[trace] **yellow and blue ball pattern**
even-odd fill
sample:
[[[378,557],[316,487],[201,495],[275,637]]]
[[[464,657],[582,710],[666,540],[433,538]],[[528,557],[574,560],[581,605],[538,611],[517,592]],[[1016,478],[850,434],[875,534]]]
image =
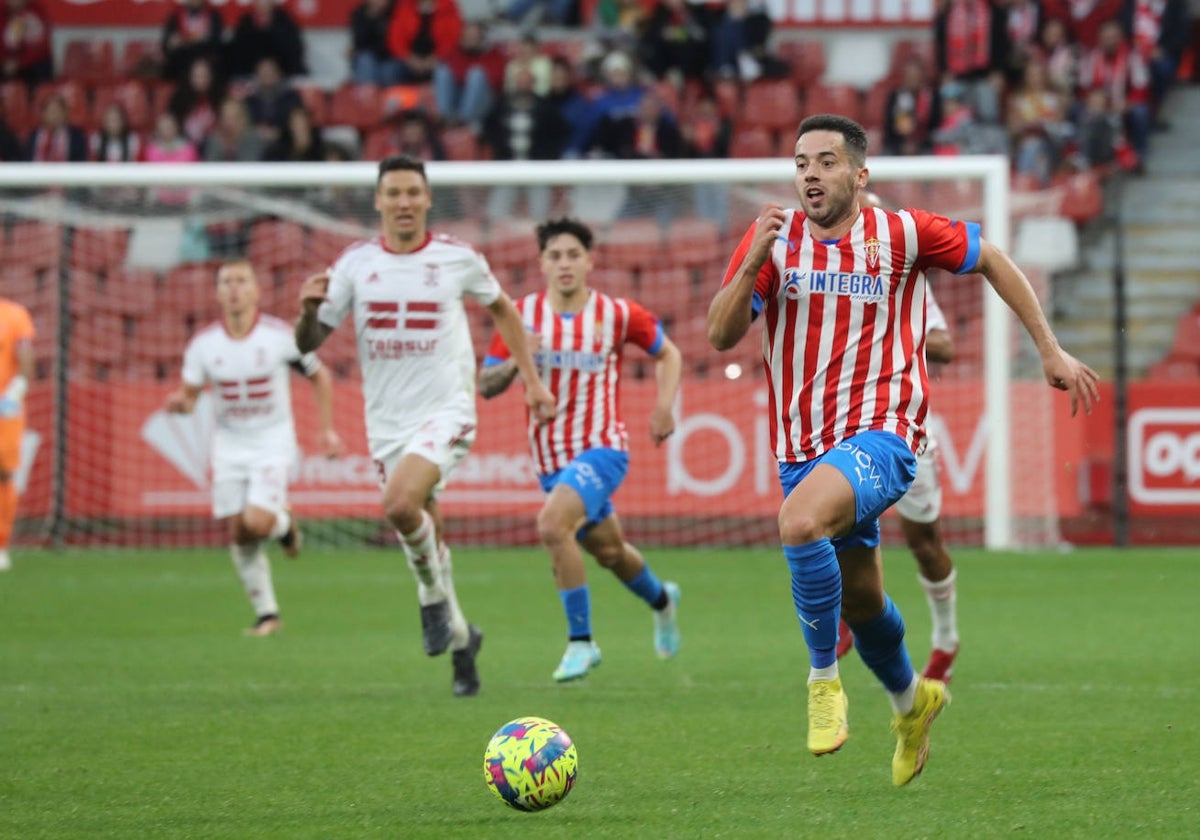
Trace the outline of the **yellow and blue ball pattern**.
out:
[[[573,787],[577,774],[577,754],[575,746],[569,735],[556,724],[542,717],[521,717],[507,723],[498,730],[488,744],[484,759],[484,778],[489,789],[507,805],[522,811],[536,811],[548,808],[564,799]]]

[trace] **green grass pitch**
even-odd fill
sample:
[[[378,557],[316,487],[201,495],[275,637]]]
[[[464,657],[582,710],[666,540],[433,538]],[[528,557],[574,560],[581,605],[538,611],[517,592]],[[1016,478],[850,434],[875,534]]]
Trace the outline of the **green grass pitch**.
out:
[[[397,551],[310,551],[295,563],[272,559],[286,628],[278,638],[243,638],[251,617],[225,550],[17,553],[15,570],[0,576],[0,838],[396,838],[1195,837],[1200,825],[1200,561],[1194,551],[1145,550],[1002,554],[957,550],[962,647],[950,707],[935,724],[930,761],[923,775],[902,790],[890,784],[890,708],[882,690],[853,653],[841,668],[851,703],[851,738],[839,754],[817,759],[805,752],[805,654],[782,557],[772,550],[648,550],[655,571],[682,584],[683,652],[670,663],[654,658],[648,610],[610,577],[590,566],[595,631],[605,662],[583,682],[558,687],[550,679],[566,637],[547,561],[538,550],[456,550],[458,589],[468,615],[485,629],[479,698],[451,697],[449,660],[422,656],[412,579]],[[532,713],[562,724],[579,745],[579,782],[566,802],[540,814],[506,809],[483,785],[482,755],[490,735],[504,721]],[[907,618],[910,650],[919,668],[928,653],[928,614],[907,553],[893,546],[885,552],[888,588]]]

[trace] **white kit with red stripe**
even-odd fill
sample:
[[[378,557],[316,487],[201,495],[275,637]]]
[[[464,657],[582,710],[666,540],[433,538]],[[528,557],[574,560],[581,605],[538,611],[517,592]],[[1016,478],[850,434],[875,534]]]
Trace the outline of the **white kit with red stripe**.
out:
[[[620,414],[619,379],[624,344],[633,344],[649,352],[656,348],[660,331],[658,319],[634,301],[613,297],[592,290],[582,310],[574,314],[556,314],[544,290],[527,295],[516,302],[527,331],[541,336],[541,348],[534,354],[539,373],[556,400],[557,414],[551,423],[528,422],[528,432],[536,470],[547,475],[565,467],[582,452],[594,448],[628,449],[628,433]],[[488,360],[505,360],[511,355],[498,333],[488,350]]]
[[[407,440],[434,413],[457,408],[474,419],[475,359],[463,298],[469,295],[485,307],[494,302],[502,291],[485,258],[468,244],[450,236],[430,235],[423,246],[409,253],[390,252],[380,239],[355,243],[338,257],[331,269],[327,297],[318,312],[320,322],[334,328],[352,313],[362,374],[367,432],[373,458],[394,448],[395,442]]]
[[[305,375],[310,375],[321,366],[315,354],[301,354],[296,345],[292,326],[277,318],[260,313],[250,331],[240,339],[231,336],[222,322],[213,323],[200,331],[191,339],[185,351],[182,374],[183,382],[196,387],[212,386],[215,409],[215,426],[213,449],[216,457],[233,459],[261,457],[269,453],[291,457],[296,449],[290,386],[289,366],[296,364]]]
[[[754,311],[764,316],[763,349],[768,377],[771,436],[777,458],[790,463],[811,460],[851,435],[868,430],[891,430],[905,439],[915,452],[924,444],[929,387],[924,350],[927,297],[925,270],[937,267],[960,275],[975,270],[980,250],[979,225],[951,220],[919,210],[887,211],[872,207],[861,212],[850,231],[835,243],[813,239],[802,211],[789,209],[770,256],[755,280]],[[736,250],[725,273],[725,285],[735,276],[755,232],[752,224]]]

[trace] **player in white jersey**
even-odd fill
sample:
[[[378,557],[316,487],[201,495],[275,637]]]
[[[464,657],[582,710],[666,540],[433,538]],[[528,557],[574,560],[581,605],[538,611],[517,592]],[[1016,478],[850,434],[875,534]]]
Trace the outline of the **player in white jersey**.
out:
[[[824,113],[806,118],[799,127],[794,160],[799,210],[766,204],[737,247],[707,316],[709,341],[718,351],[736,346],[761,312],[772,429],[785,499],[778,516],[783,552],[791,570],[793,600],[809,652],[808,747],[816,756],[836,752],[848,738],[848,702],[838,674],[836,651],[839,616],[844,615],[855,636],[857,652],[890,694],[897,745],[892,761],[893,784],[906,785],[925,767],[931,723],[949,700],[944,683],[916,675],[904,644],[904,622],[883,587],[877,517],[907,491],[916,470],[915,454],[924,446],[928,383],[925,355],[925,271],[930,268],[984,275],[1032,336],[1050,386],[1069,392],[1073,415],[1080,403],[1088,412],[1098,397],[1096,373],[1060,347],[1026,277],[1003,251],[980,238],[979,228],[912,208],[894,213],[864,206],[860,196],[868,181],[866,132],[854,120]]]
[[[279,539],[285,554],[294,558],[300,550],[301,536],[297,521],[287,505],[287,488],[298,459],[290,390],[290,368],[296,368],[310,380],[316,400],[320,451],[331,458],[342,453],[342,443],[332,425],[332,381],[314,354],[299,352],[289,324],[258,311],[259,288],[254,270],[248,261],[236,260],[223,264],[217,272],[216,296],[221,308],[221,320],[197,332],[185,349],[181,386],[167,397],[166,410],[178,413],[190,413],[206,384],[212,388],[216,423],[212,446],[212,496],[214,517],[227,523],[234,564],[256,614],[256,623],[246,632],[263,637],[282,629],[269,561],[261,545],[264,539]]]
[[[931,615],[932,633],[931,654],[921,676],[949,683],[959,646],[956,613],[956,569],[944,542],[940,525],[940,514],[943,496],[936,438],[927,433],[925,449],[916,456],[916,475],[908,491],[895,504],[905,542],[919,565],[918,580],[925,594]],[[930,287],[926,295],[926,333],[925,356],[928,361],[944,364],[952,363],[954,356],[954,345],[947,321]],[[837,656],[841,657],[853,647],[853,634],[843,620],[839,625]]]
[[[540,347],[534,358],[558,401],[558,415],[551,424],[528,423],[530,443],[540,482],[548,497],[537,517],[538,536],[550,557],[568,628],[567,648],[553,676],[559,682],[579,679],[600,663],[600,649],[592,638],[590,594],[581,546],[654,611],[654,650],[663,660],[675,656],[681,644],[676,615],[681,591],[676,583],[659,581],[635,546],[627,541],[611,499],[625,478],[629,467],[628,432],[617,407],[623,346],[634,344],[655,358],[657,398],[650,420],[650,437],[657,447],[674,431],[673,408],[681,375],[680,351],[665,334],[657,318],[632,300],[610,297],[588,286],[593,235],[586,225],[568,218],[539,225],[537,235],[546,289],[526,295],[518,304],[526,328]],[[480,392],[486,399],[500,394],[511,384],[517,372],[502,338],[494,337],[480,377]]]
[[[381,472],[384,514],[398,534],[416,580],[421,614],[423,648],[430,657],[452,650],[454,695],[475,696],[481,687],[475,661],[483,639],[480,629],[468,623],[458,604],[436,496],[475,440],[475,360],[463,298],[469,296],[488,308],[500,333],[509,341],[526,384],[526,400],[537,418],[551,419],[555,401],[537,376],[517,310],[492,273],[485,258],[465,242],[429,233],[426,223],[432,197],[422,161],[398,154],[379,163],[375,207],[380,216],[381,238],[348,247],[327,272],[306,279],[300,293],[303,310],[294,331],[300,349],[313,351],[348,314],[353,316],[362,375],[369,449]]]

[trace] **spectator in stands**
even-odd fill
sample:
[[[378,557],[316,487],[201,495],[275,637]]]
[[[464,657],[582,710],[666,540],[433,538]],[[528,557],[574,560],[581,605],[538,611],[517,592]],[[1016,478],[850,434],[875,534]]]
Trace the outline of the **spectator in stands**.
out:
[[[393,0],[363,0],[352,12],[350,20],[351,38],[351,68],[354,81],[388,87],[400,83],[403,71],[401,62],[388,50],[387,37],[388,24],[391,17]]]
[[[1004,85],[1004,73],[1009,53],[1004,7],[984,0],[948,0],[935,18],[934,30],[937,65],[941,78],[957,81],[964,86],[964,93],[976,119],[983,122],[997,123],[1001,120],[1000,103]]]
[[[31,86],[53,79],[52,45],[52,27],[49,19],[36,0],[5,0],[5,7],[0,16],[0,80],[21,80]]]
[[[509,44],[510,57],[505,67],[504,90],[510,92],[514,89],[516,76],[524,69],[532,75],[534,93],[539,96],[546,96],[550,91],[553,62],[552,58],[542,52],[536,36],[532,32],[528,32]]]
[[[725,158],[729,156],[734,128],[732,120],[721,112],[717,102],[713,96],[706,94],[697,100],[687,114],[681,117],[680,122],[683,145],[682,153],[685,158]],[[726,228],[729,218],[729,185],[722,183],[699,183],[693,185],[691,190],[696,215],[715,222],[722,231]]]
[[[254,87],[244,100],[252,125],[262,138],[265,145],[270,145],[278,139],[294,109],[303,104],[300,95],[284,77],[274,55],[264,55],[259,61],[255,71]]]
[[[384,136],[384,141],[372,150],[372,156],[381,159],[390,155],[402,154],[428,161],[434,160],[439,161],[446,160],[445,151],[436,127],[427,113],[422,110],[405,110],[389,119],[390,129]]]
[[[488,43],[484,27],[476,22],[467,22],[463,27],[458,44],[433,69],[433,82],[437,108],[444,125],[467,125],[476,134],[480,133],[484,119],[494,102],[503,80],[505,56],[497,46]]]
[[[930,82],[924,60],[914,56],[904,62],[900,84],[888,93],[883,116],[883,153],[889,155],[909,155],[928,154],[931,150],[931,136],[942,120],[942,109],[941,100],[937,87]]]
[[[1122,118],[1126,135],[1140,162],[1144,162],[1148,151],[1151,125],[1149,71],[1141,56],[1124,34],[1119,21],[1110,19],[1100,26],[1097,46],[1085,55],[1080,74],[1080,87],[1084,93],[1100,88],[1106,90],[1111,110]]]
[[[229,74],[237,80],[254,75],[262,57],[274,57],[285,78],[307,74],[303,44],[298,24],[287,10],[273,0],[253,0],[252,7],[241,15],[227,49]]]
[[[1156,109],[1160,107],[1174,79],[1189,38],[1188,12],[1184,0],[1125,0],[1121,16],[1124,31],[1132,35],[1133,46],[1148,66],[1150,73],[1150,94],[1152,106]],[[1158,127],[1165,128],[1166,124],[1159,118]]]
[[[665,106],[659,94],[653,90],[647,90],[640,99],[636,109],[632,114],[616,113],[605,115],[597,125],[592,148],[603,157],[621,159],[647,159],[678,158],[683,155],[684,145],[683,138],[673,114]]]
[[[138,134],[130,129],[127,113],[121,104],[113,102],[105,108],[99,129],[93,133],[89,139],[90,160],[101,162],[136,162],[142,160],[141,147],[141,139]]]
[[[1043,188],[1049,186],[1051,177],[1058,167],[1063,149],[1072,132],[1067,117],[1068,102],[1062,94],[1050,86],[1046,69],[1039,58],[1027,63],[1022,84],[1010,94],[1008,102],[1008,129],[1012,138],[1016,171],[1021,174],[1035,176]]]
[[[55,94],[46,99],[42,107],[41,122],[31,133],[27,141],[26,159],[33,162],[83,162],[87,160],[87,140],[82,128],[68,123],[68,110],[66,101],[61,95]]]
[[[1124,0],[1041,0],[1043,16],[1046,20],[1053,19],[1062,20],[1067,26],[1070,38],[1084,50],[1090,50],[1098,44],[1100,27],[1105,21],[1118,19]]]
[[[157,115],[153,132],[147,142],[144,157],[144,161],[152,163],[193,163],[199,160],[197,149],[183,134],[175,116],[169,110]],[[147,191],[147,199],[152,203],[173,206],[187,205],[191,192],[187,190],[165,188]]]
[[[658,0],[651,11],[641,36],[640,51],[644,64],[658,79],[667,79],[678,88],[687,80],[701,80],[708,74],[710,51],[704,7],[681,0]]]
[[[184,0],[183,4],[169,15],[163,27],[161,43],[164,60],[164,76],[171,81],[180,82],[188,78],[192,64],[200,57],[212,62],[220,60],[222,52],[223,21],[218,11],[210,5],[209,0]]]
[[[647,7],[642,0],[599,0],[594,10],[594,16],[590,27],[592,37],[600,42],[609,50],[636,51],[647,16]]]
[[[311,114],[303,104],[297,103],[288,114],[285,126],[277,140],[269,146],[264,156],[264,160],[279,162],[322,162],[326,160],[326,150],[319,127],[314,124]]]
[[[595,134],[600,123],[605,120],[613,121],[635,115],[646,89],[635,80],[635,65],[628,55],[621,51],[614,51],[607,55],[602,64],[603,88],[590,102],[575,124],[575,131],[564,153],[564,157],[577,158],[592,153],[596,141]]]
[[[0,162],[18,162],[26,160],[25,154],[20,140],[7,123],[4,114],[0,111]]]
[[[535,8],[539,10],[537,23],[567,26],[578,22],[579,12],[579,0],[512,0],[501,13],[502,18],[515,23],[522,23]]]
[[[261,137],[251,126],[248,112],[244,103],[234,98],[227,98],[222,102],[216,126],[209,134],[204,146],[203,157],[206,162],[252,162],[259,161],[263,158],[264,145]]]
[[[783,78],[789,75],[790,68],[787,62],[769,52],[768,43],[772,29],[772,23],[764,0],[728,0],[722,12],[712,22],[709,33],[711,48],[710,65],[718,77],[739,79],[745,83],[761,77]]]
[[[559,158],[570,135],[570,129],[555,105],[535,92],[534,75],[529,67],[516,67],[511,89],[502,94],[488,115],[484,125],[482,140],[490,149],[493,160],[550,160]],[[496,186],[489,193],[487,216],[494,219],[511,217],[518,198],[518,187]],[[545,185],[524,188],[528,215],[536,219],[545,219],[549,214],[550,190]]]
[[[1077,87],[1080,58],[1078,47],[1070,39],[1070,34],[1066,23],[1058,18],[1049,18],[1043,25],[1039,38],[1038,53],[1046,69],[1049,82],[1059,92],[1069,97],[1073,96]]]
[[[1116,162],[1118,149],[1124,144],[1120,117],[1111,110],[1107,91],[1103,88],[1095,88],[1084,95],[1082,108],[1074,119],[1075,126],[1076,152],[1073,161],[1076,168],[1082,170],[1107,167]]]
[[[209,133],[215,125],[217,112],[226,95],[223,81],[214,72],[211,61],[207,58],[197,58],[190,66],[186,80],[176,88],[168,101],[168,109],[174,116],[183,135],[198,149],[202,148]]]
[[[1006,80],[1010,85],[1022,84],[1024,77],[1024,69],[1038,48],[1038,36],[1041,28],[1043,17],[1039,0],[999,0],[1005,7],[1005,13],[1008,48],[1005,70]]]
[[[397,0],[388,26],[387,41],[389,52],[402,63],[401,83],[417,83],[429,81],[438,62],[450,55],[459,43],[463,27],[463,20],[455,0]]]
[[[580,91],[576,82],[576,70],[569,60],[561,56],[555,56],[551,61],[550,88],[546,98],[558,111],[565,125],[569,127],[577,126],[584,120],[590,104]],[[569,138],[563,149],[563,156],[566,156],[572,140]]]
[[[1008,135],[1002,126],[982,122],[978,119],[964,86],[961,82],[951,81],[941,85],[942,119],[933,135],[933,153],[941,155],[994,154],[1006,154],[1008,150]]]

